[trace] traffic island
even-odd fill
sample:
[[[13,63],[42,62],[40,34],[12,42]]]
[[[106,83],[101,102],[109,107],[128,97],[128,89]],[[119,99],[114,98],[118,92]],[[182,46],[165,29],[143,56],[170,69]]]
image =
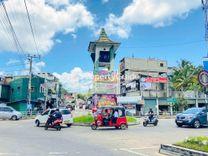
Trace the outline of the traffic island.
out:
[[[93,116],[91,115],[85,115],[83,116],[75,117],[73,120],[74,123],[72,124],[75,126],[85,126],[89,127],[94,120]],[[127,116],[128,127],[129,126],[139,125],[139,122],[137,118],[133,117]]]
[[[176,155],[185,156],[208,156],[208,137],[205,137],[202,136],[198,137],[191,137],[187,139],[182,142],[177,143],[173,145],[166,145],[162,144],[159,152],[162,154],[164,154],[172,156],[178,156]]]

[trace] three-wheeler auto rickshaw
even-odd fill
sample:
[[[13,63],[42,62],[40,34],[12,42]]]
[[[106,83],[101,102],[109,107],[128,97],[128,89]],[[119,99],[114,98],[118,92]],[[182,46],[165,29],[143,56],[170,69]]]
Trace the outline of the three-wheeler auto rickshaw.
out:
[[[117,129],[121,128],[120,129],[124,130],[128,128],[128,125],[126,116],[125,112],[125,108],[121,106],[106,106],[98,108],[97,112],[95,112],[93,113],[94,117],[94,121],[91,125],[91,129],[94,130],[95,130],[99,127],[115,127]]]

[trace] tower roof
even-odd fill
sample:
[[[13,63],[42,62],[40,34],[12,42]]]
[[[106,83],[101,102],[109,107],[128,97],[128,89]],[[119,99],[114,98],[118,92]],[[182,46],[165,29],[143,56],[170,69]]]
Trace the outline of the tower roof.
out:
[[[99,40],[98,38],[97,42],[105,42],[112,43],[114,42],[110,40],[107,35],[104,28],[102,28],[100,33]]]
[[[88,51],[92,53],[95,53],[95,50],[96,46],[103,45],[101,46],[105,45],[114,47],[113,48],[113,51],[116,51],[118,48],[120,44],[121,43],[115,42],[109,39],[106,33],[104,28],[102,28],[100,34],[99,39],[93,42],[90,42],[88,47]]]

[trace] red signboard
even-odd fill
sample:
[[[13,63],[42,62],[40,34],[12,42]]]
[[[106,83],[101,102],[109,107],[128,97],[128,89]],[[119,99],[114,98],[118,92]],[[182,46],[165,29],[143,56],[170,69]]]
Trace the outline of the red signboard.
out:
[[[167,83],[168,79],[164,77],[156,77],[158,78],[151,77],[147,77],[149,78],[145,78],[144,82],[155,83]]]

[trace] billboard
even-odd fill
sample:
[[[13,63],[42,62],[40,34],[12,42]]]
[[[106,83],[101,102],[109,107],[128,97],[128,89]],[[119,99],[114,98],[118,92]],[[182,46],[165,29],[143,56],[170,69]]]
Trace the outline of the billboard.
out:
[[[116,95],[110,94],[95,94],[93,97],[93,103],[94,105],[99,107],[106,106],[116,106],[117,104],[117,100]]]
[[[94,76],[94,81],[93,79],[94,85],[94,93],[103,94],[116,94],[117,92],[118,73],[114,72],[110,72],[106,70],[101,70],[96,74]]]
[[[117,83],[108,83],[96,82],[98,83],[94,83],[94,91],[95,93],[104,94],[116,94],[117,92]]]
[[[105,70],[100,70],[102,71],[98,71],[98,73],[94,75],[94,82],[103,82],[107,83],[108,82],[112,83],[112,82],[116,83],[118,80],[118,73],[114,72],[109,72]]]

